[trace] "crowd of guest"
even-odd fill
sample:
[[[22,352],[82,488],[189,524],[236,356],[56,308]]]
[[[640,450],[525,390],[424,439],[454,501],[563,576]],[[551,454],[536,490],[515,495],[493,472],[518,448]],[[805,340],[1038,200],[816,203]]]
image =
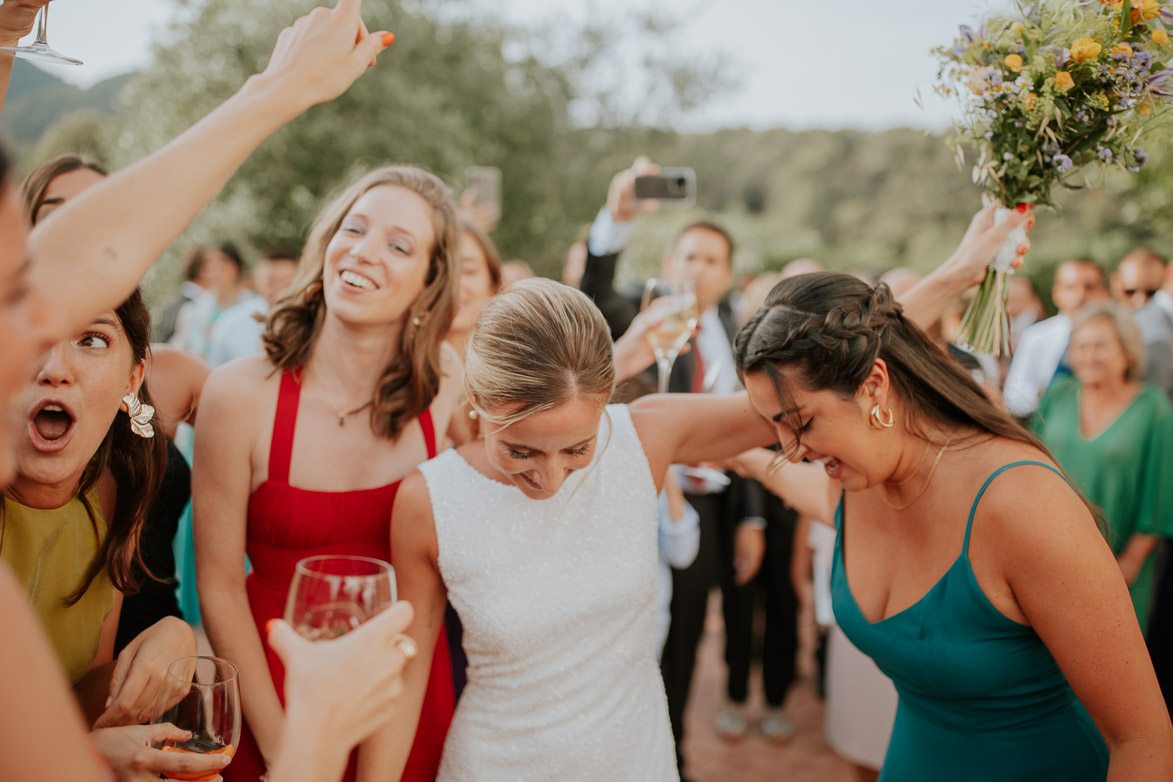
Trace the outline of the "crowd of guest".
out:
[[[229,241],[190,253],[175,300],[162,303],[154,329],[138,282],[254,148],[293,116],[343,94],[393,38],[363,25],[357,0],[303,16],[279,38],[267,67],[217,110],[155,154],[116,174],[75,154],[41,162],[17,189],[7,155],[0,176],[0,315],[11,327],[0,378],[12,421],[0,445],[0,604],[15,639],[0,652],[7,701],[0,711],[3,779],[133,780],[220,774],[226,780],[688,779],[690,746],[684,724],[712,593],[719,593],[725,669],[724,703],[703,728],[735,742],[754,732],[782,745],[795,734],[787,699],[798,678],[799,626],[811,616],[819,628],[817,689],[826,699],[826,739],[862,779],[1169,779],[1173,774],[1173,481],[1173,270],[1155,249],[1137,248],[1109,269],[1086,258],[1059,263],[1047,298],[1017,275],[1006,300],[1013,356],[1008,362],[971,352],[957,337],[964,300],[1011,229],[1034,224],[1027,212],[996,225],[990,207],[977,214],[953,255],[924,277],[908,268],[840,275],[805,257],[738,283],[736,238],[715,215],[683,224],[665,249],[656,277],[692,291],[697,321],[667,378],[668,394],[654,394],[652,333],[670,316],[618,282],[623,253],[656,201],[636,198],[636,179],[659,171],[646,157],[614,175],[593,222],[567,251],[561,282],[538,279],[523,260],[502,261],[491,235],[500,213],[463,209],[441,177],[411,165],[380,166],[355,177],[308,225],[304,248],[240,249]],[[340,639],[310,644],[282,622],[296,562],[323,553],[393,562],[402,603]],[[196,627],[238,669],[245,731],[228,756],[162,752],[184,732],[155,722],[159,704],[180,697],[169,663],[198,653]],[[0,43],[18,41],[47,0],[10,0],[0,6]],[[753,708],[750,670],[760,664],[764,709]]]

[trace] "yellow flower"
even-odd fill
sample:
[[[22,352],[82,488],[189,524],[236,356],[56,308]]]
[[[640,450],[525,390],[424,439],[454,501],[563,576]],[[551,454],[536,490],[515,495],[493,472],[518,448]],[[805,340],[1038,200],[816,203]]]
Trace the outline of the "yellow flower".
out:
[[[1150,115],[1152,112],[1152,105],[1148,100],[1139,104],[1138,110],[1141,115]]]
[[[1026,107],[1028,111],[1033,110],[1036,106],[1038,97],[1036,93],[1031,92],[1026,95]]]
[[[1009,70],[1016,72],[1021,72],[1023,65],[1023,59],[1017,54],[1009,54],[1004,58],[1004,63]]]
[[[1071,60],[1078,63],[1095,58],[1101,53],[1102,49],[1101,44],[1092,39],[1085,37],[1080,37],[1073,42],[1070,51]]]
[[[1122,42],[1115,45],[1111,51],[1111,55],[1123,55],[1126,57],[1131,57],[1133,53],[1132,47],[1129,44]]]
[[[1140,21],[1140,19],[1150,20],[1156,17],[1160,12],[1160,0],[1133,0],[1131,8],[1131,19],[1134,24]]]
[[[1169,35],[1164,29],[1158,28],[1152,31],[1151,37],[1154,43],[1160,46],[1167,46],[1169,43]]]
[[[1012,32],[1015,34],[1021,34],[1024,28],[1022,22],[1014,22],[1011,27]]]
[[[1066,92],[1074,86],[1074,82],[1070,73],[1066,71],[1060,71],[1055,74],[1054,81],[1055,87],[1061,91]]]

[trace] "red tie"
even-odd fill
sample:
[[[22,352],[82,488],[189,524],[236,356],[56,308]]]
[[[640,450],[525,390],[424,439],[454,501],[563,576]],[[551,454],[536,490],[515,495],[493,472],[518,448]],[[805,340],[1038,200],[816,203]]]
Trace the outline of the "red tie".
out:
[[[693,347],[692,353],[693,355],[693,369],[690,387],[690,391],[694,393],[699,393],[704,391],[705,366],[699,343],[699,336],[701,328],[699,321],[692,341]]]

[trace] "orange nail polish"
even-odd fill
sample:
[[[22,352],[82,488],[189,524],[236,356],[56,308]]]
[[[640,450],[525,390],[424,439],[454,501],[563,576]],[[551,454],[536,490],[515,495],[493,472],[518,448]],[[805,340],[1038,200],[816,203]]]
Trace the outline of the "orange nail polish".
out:
[[[1032,214],[1028,219],[1025,226],[1028,230],[1032,228],[1035,223],[1035,219]]]
[[[271,619],[266,622],[265,627],[265,631],[267,637],[270,633],[271,635],[272,630],[276,623],[277,619]]]
[[[1023,244],[1016,247],[1016,255],[1022,256],[1026,254],[1029,250],[1029,245]]]
[[[384,32],[381,37],[382,43],[385,48],[395,41],[395,34],[391,32]]]

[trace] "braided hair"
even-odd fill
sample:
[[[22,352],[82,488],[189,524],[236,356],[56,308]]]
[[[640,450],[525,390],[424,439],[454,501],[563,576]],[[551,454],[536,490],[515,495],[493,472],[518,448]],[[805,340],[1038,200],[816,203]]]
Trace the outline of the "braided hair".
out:
[[[826,272],[795,276],[779,283],[737,336],[734,353],[739,377],[761,371],[769,378],[785,411],[795,410],[790,382],[799,383],[804,390],[831,390],[846,399],[854,398],[879,357],[886,363],[891,384],[905,404],[909,431],[924,438],[939,424],[955,425],[1026,443],[1046,452],[1041,442],[990,400],[980,386],[922,330],[909,320],[885,283],[872,287],[850,275]],[[790,429],[799,430],[797,415],[791,412]],[[782,374],[783,367],[797,372],[791,381]]]

